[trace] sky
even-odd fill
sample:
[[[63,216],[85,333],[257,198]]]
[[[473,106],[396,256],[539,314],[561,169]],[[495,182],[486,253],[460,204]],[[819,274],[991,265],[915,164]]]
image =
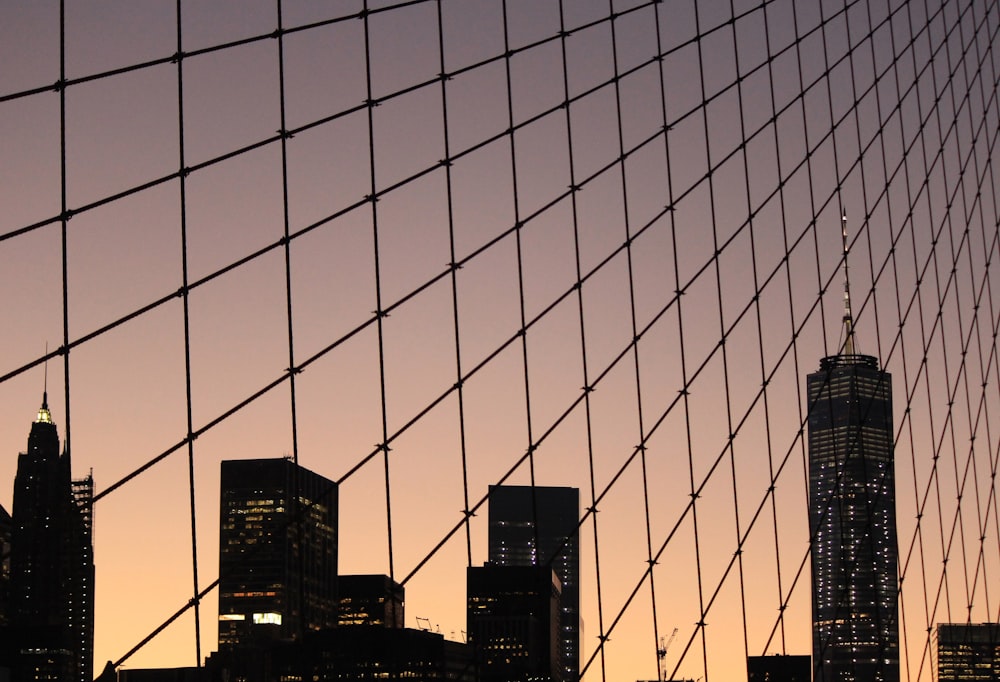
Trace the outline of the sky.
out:
[[[340,573],[387,573],[406,582],[406,625],[426,618],[449,639],[463,637],[465,567],[486,561],[486,507],[461,523],[497,481],[581,488],[581,604],[586,680],[657,678],[657,639],[678,630],[664,663],[677,678],[745,680],[745,655],[811,651],[803,381],[843,344],[841,217],[846,210],[852,299],[860,351],[876,356],[893,377],[904,680],[930,679],[926,629],[936,621],[998,620],[996,577],[1000,567],[995,478],[1000,430],[994,286],[998,204],[990,158],[997,135],[997,7],[949,2],[929,17],[922,2],[669,2],[581,0],[481,0],[401,3],[351,2],[179,2],[126,0],[66,4],[62,42],[58,2],[0,3],[0,362],[0,503],[9,510],[16,464],[45,388],[62,439],[70,438],[74,475],[95,478],[96,664],[119,659],[218,576],[219,463],[226,459],[290,456],[340,484]],[[191,608],[124,663],[131,668],[195,665],[196,614]],[[216,648],[217,599],[212,590],[199,608],[202,657]],[[54,89],[65,49],[65,97]],[[69,340],[72,351],[40,362]]]

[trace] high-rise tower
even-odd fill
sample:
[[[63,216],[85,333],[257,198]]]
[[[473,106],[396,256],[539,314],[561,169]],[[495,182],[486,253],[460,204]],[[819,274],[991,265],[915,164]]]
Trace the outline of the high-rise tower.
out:
[[[221,473],[219,620],[219,651],[253,648],[263,641],[299,639],[305,632],[335,626],[338,618],[337,583],[337,487],[335,483],[284,458],[223,461]]]
[[[17,625],[13,633],[17,642],[12,679],[39,679],[72,682],[90,682],[93,678],[94,565],[93,560],[91,507],[93,492],[92,477],[72,481],[69,451],[60,454],[58,434],[45,395],[29,434],[27,451],[19,455],[13,498],[11,546],[11,622]]]
[[[512,486],[491,486],[489,494],[489,562],[499,566],[549,565],[554,570],[561,583],[561,601],[559,655],[562,667],[562,679],[566,682],[573,682],[579,678],[579,642],[580,638],[579,595],[579,489],[569,487]]]
[[[807,376],[808,397],[809,489],[809,511],[812,546],[813,666],[815,682],[895,682],[899,680],[897,550],[895,516],[891,376],[880,368],[876,357],[856,353],[849,287],[845,274],[844,352],[821,359],[820,370]],[[845,273],[847,252],[846,227],[844,234]]]

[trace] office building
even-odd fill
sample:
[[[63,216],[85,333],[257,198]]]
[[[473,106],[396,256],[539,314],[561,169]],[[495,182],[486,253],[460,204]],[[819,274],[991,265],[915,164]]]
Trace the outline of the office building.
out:
[[[1000,680],[1000,623],[962,624],[942,624],[937,625],[937,650],[938,682],[983,682]]]
[[[301,641],[280,643],[272,650],[270,667],[272,680],[337,680],[341,682],[376,682],[380,680],[406,680],[412,682],[434,682],[447,680],[454,682],[476,682],[471,647],[465,643],[446,640],[441,634],[420,630],[359,625],[307,633]]]
[[[390,628],[402,628],[404,624],[404,612],[405,590],[403,586],[384,575],[339,575],[338,580],[339,608],[339,626],[360,625],[373,625]]]
[[[897,551],[894,491],[893,432],[891,376],[880,368],[875,357],[856,353],[849,287],[845,282],[844,352],[821,359],[819,370],[808,376],[809,516],[812,547],[813,668],[815,682],[897,682],[899,678]]]
[[[497,566],[488,564],[483,567],[467,567],[467,625],[468,641],[474,647],[479,681],[492,682],[559,681],[563,679],[559,645],[560,625],[560,582],[550,566]]]
[[[93,479],[72,480],[69,450],[61,454],[58,433],[47,404],[47,395],[43,395],[42,403],[29,434],[27,451],[18,456],[11,520],[10,581],[10,620],[15,652],[12,663],[12,679],[87,682],[93,680],[94,569],[92,539],[92,517]]]
[[[754,656],[748,657],[748,682],[811,682],[811,657],[807,655],[771,655],[769,656]]]
[[[498,566],[550,566],[558,576],[561,586],[561,602],[559,652],[562,669],[562,679],[566,682],[575,682],[579,676],[580,606],[579,583],[579,489],[566,487],[515,486],[491,486],[489,492],[489,508],[488,553],[489,563]]]
[[[290,640],[300,638],[305,632],[336,626],[338,609],[337,592],[337,488],[335,483],[296,464],[287,458],[223,461],[221,471],[219,621],[219,651],[224,652],[236,649],[258,648],[269,640]]]

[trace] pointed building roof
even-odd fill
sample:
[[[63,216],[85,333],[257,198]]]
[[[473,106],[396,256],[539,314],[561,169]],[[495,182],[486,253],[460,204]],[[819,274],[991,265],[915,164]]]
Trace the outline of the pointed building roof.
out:
[[[47,403],[47,391],[43,391],[43,397],[41,406],[39,409],[34,423],[53,423]]]

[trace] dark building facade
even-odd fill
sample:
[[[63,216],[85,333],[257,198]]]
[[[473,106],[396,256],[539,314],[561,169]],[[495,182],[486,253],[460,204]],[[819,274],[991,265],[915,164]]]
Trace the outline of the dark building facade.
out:
[[[471,682],[475,680],[471,646],[464,643],[445,640],[440,634],[420,630],[359,625],[309,633],[300,641],[280,644],[273,651],[270,679],[275,682],[291,680],[338,680],[346,682],[380,682],[386,680],[406,680],[414,682],[444,681]]]
[[[938,674],[937,678],[939,682],[983,682],[1000,680],[1000,623],[964,624],[942,624],[937,625],[937,656]]]
[[[748,657],[748,682],[811,682],[812,671],[810,655],[771,655],[769,656],[754,656]]]
[[[579,677],[580,635],[581,625],[579,613],[579,489],[570,487],[491,486],[489,492],[489,506],[488,555],[489,563],[499,566],[549,565],[554,570],[561,583],[561,601],[559,654],[562,664],[562,679],[566,682],[574,682]]]
[[[477,682],[471,644],[446,640],[439,634],[428,631],[372,625],[353,625],[306,632],[300,639],[263,641],[259,647],[215,652],[208,657],[204,668],[157,671],[142,671],[142,677],[136,676],[132,682],[232,682],[242,680],[257,682],[309,682],[333,680],[344,682],[384,682],[388,680]],[[118,682],[129,682],[123,679],[120,670]]]
[[[0,504],[0,681],[9,680],[14,650],[12,646],[12,638],[10,622],[10,554],[11,548],[10,544],[12,528],[12,519],[6,510]]]
[[[478,679],[487,682],[562,680],[562,660],[560,656],[560,584],[557,576],[549,566],[487,566],[467,568],[467,626],[468,640],[474,647],[478,671]]]
[[[384,575],[339,575],[338,580],[339,610],[338,624],[342,626],[363,625],[374,625],[391,628],[404,628],[404,612],[405,590],[403,586]]]
[[[117,671],[116,682],[211,682],[212,679],[210,669],[206,667],[190,667],[155,669],[130,669],[123,667]]]
[[[306,632],[334,626],[337,621],[337,488],[335,483],[298,465],[286,458],[223,461],[221,472],[219,621],[219,652],[258,647],[271,640],[290,640],[299,638]]]
[[[12,520],[8,512],[0,504],[0,629],[9,623],[10,595],[10,564]]]
[[[73,481],[69,451],[61,453],[58,433],[47,405],[47,397],[43,396],[42,405],[30,430],[27,451],[19,455],[13,496],[10,562],[10,617],[13,648],[12,679],[90,682],[93,678],[94,569],[92,539],[92,516],[93,478]]]
[[[891,376],[879,368],[876,358],[853,353],[849,309],[845,317],[849,340],[844,354],[822,358],[820,370],[808,376],[809,511],[812,548],[813,665],[815,682],[896,682],[899,678],[897,552],[894,481]]]

